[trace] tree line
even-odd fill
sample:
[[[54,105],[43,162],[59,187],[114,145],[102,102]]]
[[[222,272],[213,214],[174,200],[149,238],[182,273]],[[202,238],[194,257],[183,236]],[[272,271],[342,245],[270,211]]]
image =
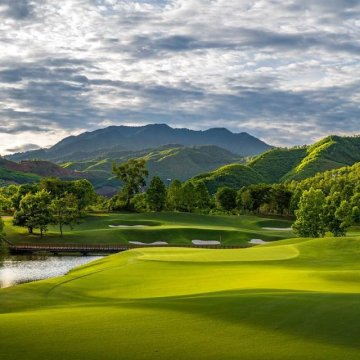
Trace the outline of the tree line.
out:
[[[167,188],[164,183],[159,177],[155,176],[146,189],[145,187],[147,174],[145,160],[131,160],[128,164],[114,165],[113,171],[116,176],[124,182],[122,189],[116,196],[109,200],[108,204],[109,210],[127,210],[141,212],[166,210],[171,211],[198,212],[212,214],[221,213],[271,215],[295,217],[294,230],[300,237],[322,237],[328,232],[335,236],[345,236],[350,226],[360,223],[360,165],[321,173],[311,178],[300,181],[294,181],[281,184],[254,184],[238,189],[227,187],[219,187],[215,194],[211,195],[202,181],[187,181],[182,183],[178,180],[173,180]]]
[[[29,234],[33,234],[35,230],[39,230],[41,238],[48,229],[48,225],[57,225],[62,238],[63,230],[66,225],[72,228],[75,223],[83,216],[87,207],[95,202],[97,197],[96,193],[91,183],[87,180],[65,181],[55,178],[43,178],[39,184],[10,185],[0,189],[0,211],[7,212],[13,214],[13,224],[18,226],[27,227]]]
[[[360,164],[352,167],[320,173],[314,177],[300,181],[294,181],[282,184],[256,184],[237,189],[229,187],[219,187],[214,195],[210,193],[204,182],[198,180],[181,182],[175,179],[166,185],[157,175],[147,184],[148,173],[145,159],[132,159],[122,164],[113,164],[113,173],[121,182],[120,191],[110,199],[97,196],[93,187],[87,180],[65,181],[53,178],[43,180],[38,184],[12,185],[0,189],[0,210],[13,213],[15,225],[26,227],[31,234],[37,228],[42,236],[47,230],[49,225],[56,224],[62,237],[64,226],[73,226],[83,216],[90,205],[96,205],[100,210],[115,211],[155,212],[166,211],[193,212],[208,214],[244,214],[271,215],[295,217],[294,230],[301,237],[320,237],[329,232],[336,236],[344,236],[351,225],[360,223]],[[0,233],[3,225],[0,221]]]

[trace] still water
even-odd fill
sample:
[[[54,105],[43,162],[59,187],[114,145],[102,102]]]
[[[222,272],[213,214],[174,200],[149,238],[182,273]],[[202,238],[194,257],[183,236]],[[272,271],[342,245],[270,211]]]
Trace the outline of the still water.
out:
[[[10,287],[17,284],[54,277],[64,275],[72,269],[78,266],[85,264],[103,257],[104,256],[55,256],[41,255],[1,256],[0,254],[0,288]]]

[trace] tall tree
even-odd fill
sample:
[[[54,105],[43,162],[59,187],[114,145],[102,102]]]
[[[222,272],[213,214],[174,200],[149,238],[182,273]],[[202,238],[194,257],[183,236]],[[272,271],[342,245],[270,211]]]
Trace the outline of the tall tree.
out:
[[[49,192],[42,190],[34,194],[29,193],[23,197],[21,201],[19,206],[19,210],[15,212],[14,219],[14,224],[27,227],[30,234],[32,234],[34,229],[39,229],[41,237],[43,236],[43,233],[47,231],[47,227],[52,221],[52,214],[50,208],[51,198]]]
[[[211,203],[211,199],[208,190],[203,181],[198,181],[200,182],[197,182],[194,189],[195,195],[195,207],[199,209],[207,209],[210,207]]]
[[[299,206],[298,210],[295,210],[296,220],[293,226],[294,231],[300,236],[305,237],[321,237],[325,235],[326,228],[324,221],[324,210],[323,206],[325,201],[325,196],[323,192],[318,189],[310,188],[310,190],[305,190],[300,199]]]
[[[219,188],[216,194],[216,203],[218,207],[219,208],[226,211],[230,211],[236,208],[236,202],[237,194],[236,190],[229,187],[221,187],[223,188]]]
[[[182,188],[182,183],[178,180],[173,180],[167,190],[166,207],[170,210],[176,211],[180,210],[181,206]]]
[[[195,190],[194,186],[192,182],[188,181],[188,182],[184,183],[181,188],[181,195],[180,206],[181,210],[188,212],[192,212],[195,207],[195,198],[196,198],[195,194]]]
[[[71,229],[73,227],[80,215],[78,209],[77,198],[72,194],[67,194],[62,197],[53,199],[50,206],[51,211],[53,215],[53,223],[58,225],[61,237],[63,237],[63,229],[64,225],[68,225]]]
[[[146,197],[148,205],[150,209],[150,210],[159,212],[163,210],[165,206],[166,198],[166,189],[165,185],[161,179],[157,176],[155,176],[151,181],[149,187],[146,192]]]
[[[118,165],[114,163],[112,169],[113,173],[117,178],[123,182],[123,186],[121,191],[124,196],[126,200],[126,208],[130,208],[130,202],[134,195],[140,192],[140,189],[146,185],[146,178],[148,175],[148,171],[146,168],[146,161],[143,159],[131,159],[126,162]]]

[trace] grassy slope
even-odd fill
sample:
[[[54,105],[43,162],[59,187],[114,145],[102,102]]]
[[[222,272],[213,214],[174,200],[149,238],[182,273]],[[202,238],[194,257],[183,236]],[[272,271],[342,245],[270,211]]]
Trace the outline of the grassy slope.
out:
[[[301,180],[312,177],[318,173],[351,165],[360,161],[360,137],[351,137],[329,136],[314,144],[308,147],[285,149],[287,148],[278,148],[272,149],[254,158],[245,166],[236,165],[236,164],[226,166],[194,178],[195,181],[202,178],[212,192],[216,192],[216,187],[221,186],[231,186],[236,188],[240,188],[245,185],[254,184],[261,182],[268,183],[274,183],[283,182],[289,180]]]
[[[196,176],[191,180],[195,183],[199,181],[203,181],[207,187],[210,193],[215,193],[218,187],[227,186],[237,189],[241,189],[239,188],[252,184],[264,183],[267,182],[266,178],[261,175],[257,172],[251,168],[245,165],[237,164],[231,164],[219,168],[211,172],[206,173]]]
[[[223,243],[228,245],[245,244],[251,239],[274,240],[283,239],[292,235],[292,231],[283,231],[263,230],[262,227],[289,227],[291,222],[284,220],[274,220],[261,218],[253,216],[211,216],[181,213],[147,213],[143,214],[100,214],[89,216],[73,230],[67,229],[63,240],[59,237],[57,228],[51,227],[48,233],[41,241],[38,235],[29,237],[25,228],[11,226],[11,218],[5,218],[7,238],[14,242],[39,242],[48,243],[53,242],[82,243],[101,243],[105,244],[124,243],[131,241],[151,242],[156,241],[166,241],[172,244],[186,244],[195,239],[208,240],[219,240],[220,235]],[[109,225],[156,225],[143,228],[110,228]]]
[[[285,176],[305,158],[307,153],[307,148],[297,148],[287,149],[277,148],[268,151],[260,155],[250,162],[248,166],[265,178],[267,182],[272,183],[281,182],[283,177]]]
[[[358,337],[360,326],[360,301],[359,272],[360,239],[348,239],[288,240],[243,250],[145,249],[141,249],[118,254],[81,267],[62,277],[0,290],[0,357],[6,359],[138,359],[246,359],[318,359],[359,359]]]
[[[67,162],[62,166],[74,170],[83,171],[100,174],[108,178],[112,176],[112,162],[120,163],[126,161],[130,158],[142,158],[146,159],[148,169],[150,174],[150,178],[155,175],[160,176],[164,181],[168,178],[186,180],[199,173],[216,169],[218,167],[233,162],[242,160],[241,157],[221,148],[214,146],[188,147],[167,146],[157,149],[151,149],[131,152],[127,151],[116,153],[106,153],[95,160],[89,160],[77,162]]]

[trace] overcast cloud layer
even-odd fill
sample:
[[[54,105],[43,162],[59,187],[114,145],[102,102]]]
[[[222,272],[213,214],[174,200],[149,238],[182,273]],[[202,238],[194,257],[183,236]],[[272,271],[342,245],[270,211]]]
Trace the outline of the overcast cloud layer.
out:
[[[285,145],[310,143],[329,133],[351,134],[360,132],[360,0],[269,0],[265,1],[233,0],[140,0],[136,1],[104,0],[0,0],[0,153],[30,149],[51,144],[65,136],[114,124],[127,124],[166,123],[172,126],[199,129],[214,127],[227,127],[234,132],[246,131],[272,144]]]

